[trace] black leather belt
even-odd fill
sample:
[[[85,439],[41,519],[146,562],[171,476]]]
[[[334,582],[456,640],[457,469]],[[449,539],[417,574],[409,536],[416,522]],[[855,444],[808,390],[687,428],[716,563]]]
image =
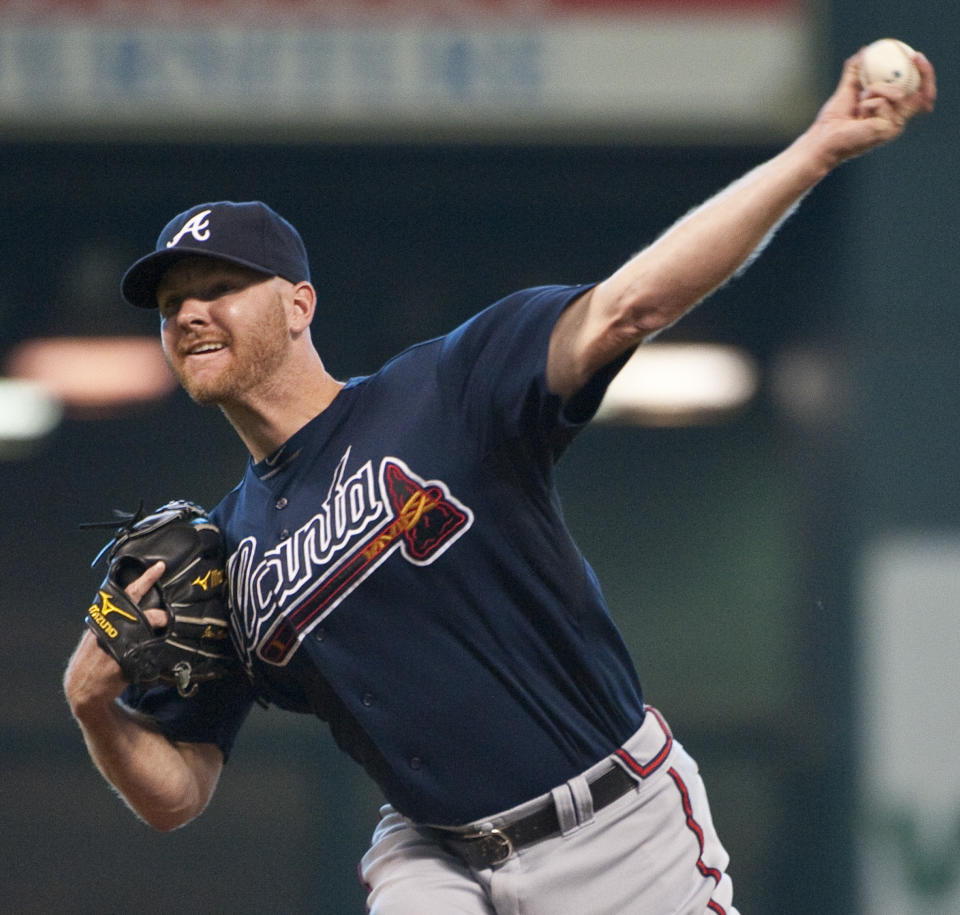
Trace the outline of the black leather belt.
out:
[[[517,850],[560,833],[560,823],[554,803],[551,799],[544,807],[504,827],[484,832],[462,833],[451,830],[428,828],[427,832],[471,867],[478,869],[483,869],[503,863]],[[611,768],[589,785],[594,811],[599,811],[637,786],[637,782],[620,766],[613,764]]]

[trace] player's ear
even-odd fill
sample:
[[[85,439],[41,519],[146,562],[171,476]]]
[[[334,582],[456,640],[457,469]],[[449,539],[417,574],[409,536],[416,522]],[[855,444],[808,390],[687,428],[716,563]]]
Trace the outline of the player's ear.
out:
[[[291,292],[289,312],[291,327],[291,331],[300,332],[307,329],[310,325],[314,315],[316,304],[316,292],[312,284],[305,282],[296,283]]]

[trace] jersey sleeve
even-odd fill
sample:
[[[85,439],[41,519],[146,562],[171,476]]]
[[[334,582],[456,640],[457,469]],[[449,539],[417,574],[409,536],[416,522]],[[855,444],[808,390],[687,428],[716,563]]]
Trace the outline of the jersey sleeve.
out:
[[[556,457],[579,429],[593,417],[609,383],[629,354],[599,372],[578,392],[565,402],[548,390],[546,379],[547,356],[551,334],[559,316],[574,299],[588,292],[591,286],[543,286],[519,291],[491,305],[446,336],[438,368],[440,384],[447,387],[469,426],[479,432],[488,430],[507,438],[535,433],[545,436]]]
[[[122,695],[121,702],[170,740],[194,743],[214,743],[219,747],[226,761],[229,757],[238,732],[252,707],[254,693],[248,678],[244,675],[202,684],[196,694],[188,698],[181,697],[173,687],[160,686],[149,688],[129,686]]]

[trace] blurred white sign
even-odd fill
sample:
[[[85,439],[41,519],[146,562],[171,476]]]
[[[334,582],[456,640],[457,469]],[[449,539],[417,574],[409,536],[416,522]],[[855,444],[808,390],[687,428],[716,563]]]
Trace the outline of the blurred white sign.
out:
[[[900,915],[954,915],[960,911],[960,531],[941,534],[918,533],[881,539],[867,552],[861,587],[860,639],[861,785],[862,808],[857,823],[860,839],[862,913]]]
[[[198,3],[191,15],[182,4],[75,3],[38,0],[34,5],[0,0],[0,121],[4,130],[82,130],[102,135],[158,128],[178,139],[254,129],[365,133],[377,136],[491,134],[496,138],[544,135],[554,140],[618,136],[646,140],[689,138],[716,140],[744,134],[763,138],[790,134],[811,115],[816,105],[810,36],[800,4],[794,0],[743,0],[708,5],[686,2],[484,2],[468,0],[438,5],[355,2],[330,5],[284,2],[259,5],[255,16],[242,1]]]

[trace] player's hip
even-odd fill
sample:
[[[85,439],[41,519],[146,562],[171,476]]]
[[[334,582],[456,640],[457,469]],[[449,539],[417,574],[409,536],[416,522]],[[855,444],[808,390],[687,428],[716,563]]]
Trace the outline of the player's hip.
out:
[[[455,830],[413,824],[387,806],[364,863],[365,878],[381,893],[389,881],[391,895],[403,892],[404,874],[418,873],[409,883],[411,902],[424,903],[425,886],[432,883],[422,871],[426,863],[438,872],[440,885],[459,888],[458,893],[484,891],[477,912],[578,913],[696,911],[734,912],[730,904],[732,890],[725,872],[728,858],[715,832],[697,764],[674,738],[660,713],[650,708],[642,727],[608,758],[542,796]]]

